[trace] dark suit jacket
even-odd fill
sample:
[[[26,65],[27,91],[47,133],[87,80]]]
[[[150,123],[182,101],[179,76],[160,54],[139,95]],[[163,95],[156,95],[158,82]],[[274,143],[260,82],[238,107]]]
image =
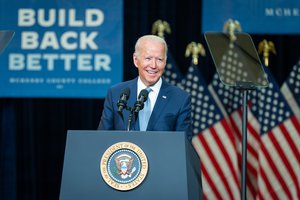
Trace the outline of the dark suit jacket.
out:
[[[179,88],[169,84],[163,80],[162,85],[155,104],[148,124],[147,131],[185,131],[189,140],[191,140],[192,135],[191,118],[191,98],[189,94],[185,91]],[[127,104],[130,108],[134,105],[137,99],[137,77],[135,79],[117,84],[109,89],[104,103],[104,107],[99,125],[97,130],[127,130],[128,118],[130,114],[130,111],[124,109],[123,111],[124,121],[118,111],[117,103],[120,98],[120,95],[125,88],[129,88],[131,92]],[[133,118],[130,130],[139,130],[139,126],[138,119]]]

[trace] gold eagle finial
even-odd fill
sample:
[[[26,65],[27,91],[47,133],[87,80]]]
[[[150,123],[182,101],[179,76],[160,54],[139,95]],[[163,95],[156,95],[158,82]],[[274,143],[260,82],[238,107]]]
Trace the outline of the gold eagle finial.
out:
[[[232,42],[236,40],[235,32],[240,32],[242,31],[240,23],[236,20],[228,19],[225,23],[223,28],[223,32],[227,32],[229,33],[230,41]]]
[[[169,34],[171,33],[171,31],[169,23],[165,21],[163,21],[159,19],[160,20],[155,21],[152,26],[152,34],[157,34],[159,37],[164,38],[164,36],[165,32]]]
[[[205,56],[205,50],[202,44],[200,43],[192,42],[187,45],[185,53],[185,57],[190,57],[188,56],[192,55],[192,61],[194,65],[197,65],[198,63],[199,53],[201,56]]]
[[[263,57],[265,66],[268,66],[269,64],[269,54],[270,56],[269,52],[273,52],[271,53],[276,54],[276,51],[274,43],[272,41],[268,41],[265,39],[259,43],[258,46],[258,52],[259,54],[263,53]]]

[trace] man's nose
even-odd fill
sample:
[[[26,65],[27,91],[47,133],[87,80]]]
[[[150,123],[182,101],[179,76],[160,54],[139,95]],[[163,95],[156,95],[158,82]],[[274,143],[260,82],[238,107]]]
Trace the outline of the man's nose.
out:
[[[157,66],[157,62],[159,62],[155,59],[153,59],[151,63],[151,67],[154,68],[158,67]]]

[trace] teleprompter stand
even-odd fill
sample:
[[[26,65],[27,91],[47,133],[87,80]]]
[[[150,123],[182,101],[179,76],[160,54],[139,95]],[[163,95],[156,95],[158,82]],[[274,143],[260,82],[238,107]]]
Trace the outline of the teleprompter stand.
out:
[[[226,33],[209,32],[204,34],[207,43],[220,79],[223,84],[230,87],[241,90],[243,95],[242,118],[242,172],[241,195],[241,199],[246,200],[246,193],[247,147],[247,109],[248,91],[263,87],[267,87],[269,83],[267,79],[256,50],[251,38],[247,33],[235,33],[235,37]]]

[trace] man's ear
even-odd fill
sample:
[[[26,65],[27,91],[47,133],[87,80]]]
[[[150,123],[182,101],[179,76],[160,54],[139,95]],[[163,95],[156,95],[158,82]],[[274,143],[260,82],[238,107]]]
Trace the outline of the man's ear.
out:
[[[137,58],[136,53],[133,53],[133,61],[134,65],[138,68],[137,62]]]

